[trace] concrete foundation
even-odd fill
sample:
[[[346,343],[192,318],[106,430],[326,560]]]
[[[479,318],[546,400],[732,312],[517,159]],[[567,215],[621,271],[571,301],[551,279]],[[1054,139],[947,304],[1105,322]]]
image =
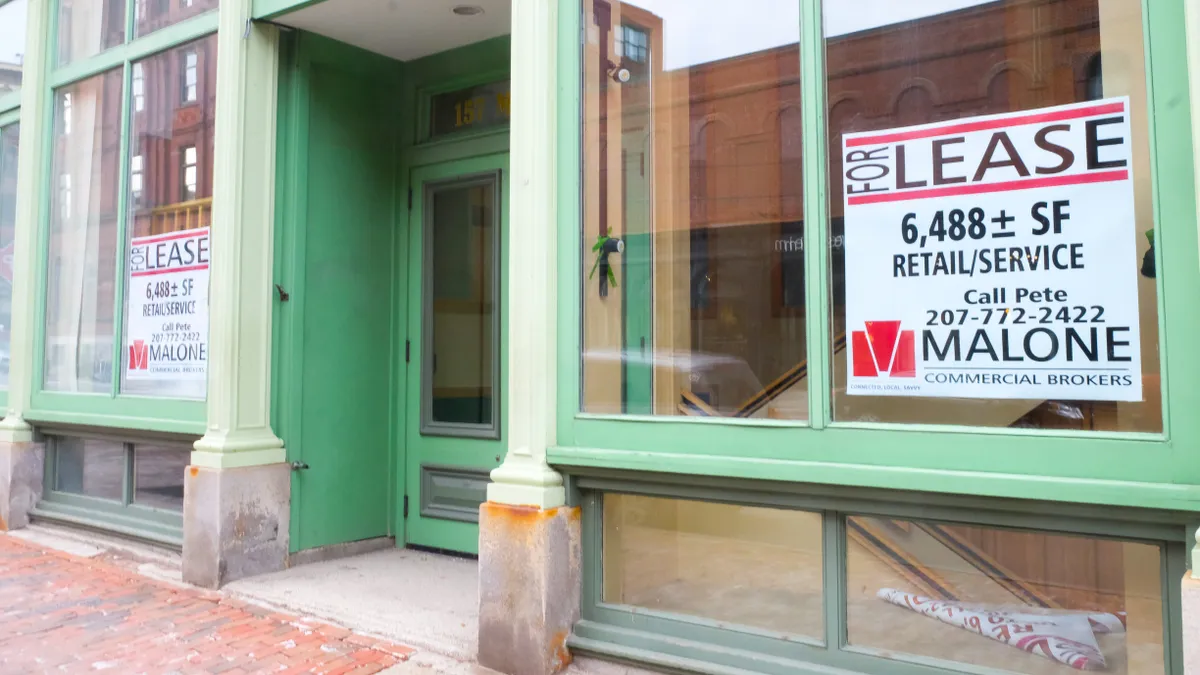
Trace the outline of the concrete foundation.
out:
[[[479,664],[509,675],[553,675],[571,663],[571,656],[566,646],[566,639],[579,616],[581,579],[580,509],[567,507],[546,510],[487,502],[480,508],[479,576]]]
[[[1184,576],[1181,585],[1183,653],[1184,661],[1184,673],[1189,675],[1200,674],[1200,580],[1193,579],[1189,573]]]
[[[225,583],[250,576],[283,570],[287,565],[289,543],[291,470],[289,464],[279,464],[217,470],[190,465],[185,472],[183,569],[183,581],[207,588],[218,588]]]
[[[25,527],[29,522],[29,513],[41,498],[43,490],[43,481],[45,461],[45,452],[43,443],[27,442],[0,442],[0,530],[13,530]]]

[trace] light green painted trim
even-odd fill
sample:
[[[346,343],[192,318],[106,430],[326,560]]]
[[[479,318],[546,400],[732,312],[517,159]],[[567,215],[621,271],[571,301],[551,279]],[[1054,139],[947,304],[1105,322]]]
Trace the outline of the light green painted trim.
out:
[[[217,39],[216,116],[210,284],[210,306],[220,310],[210,312],[206,432],[194,445],[193,462],[211,462],[210,454],[254,452],[241,458],[283,460],[283,443],[273,431],[271,421],[271,382],[275,181],[279,47],[279,29],[271,25],[246,23],[252,8],[251,0],[226,0],[220,5]]]
[[[803,154],[803,194],[805,261],[805,307],[806,347],[809,376],[806,383],[809,407],[808,424],[814,429],[824,429],[831,417],[830,395],[831,365],[830,303],[828,289],[829,270],[828,225],[828,186],[826,124],[825,46],[820,2],[801,2],[800,39]]]
[[[117,205],[117,231],[116,235],[117,253],[114,257],[114,287],[112,356],[111,394],[114,398],[120,394],[125,361],[124,347],[126,296],[126,264],[129,257],[128,230],[128,177],[130,172],[131,136],[133,132],[132,111],[132,68],[128,63],[123,65],[120,110],[120,136],[118,156]],[[132,9],[128,18],[132,24]]]
[[[114,398],[106,394],[90,394],[38,391],[31,396],[31,409],[67,416],[74,414],[98,416],[111,415],[115,418],[155,420],[166,422],[176,421],[191,425],[204,425],[204,401],[194,400],[122,395]]]
[[[43,410],[35,408],[27,411],[25,418],[36,425],[43,423],[86,426],[98,428],[102,427],[138,431],[152,431],[187,434],[197,436],[204,432],[204,422],[164,418],[154,418],[125,415],[115,415],[108,411],[100,412],[63,412],[59,410]]]
[[[93,56],[54,69],[48,78],[50,86],[56,88],[120,66],[125,63],[139,60],[215,32],[218,25],[218,12],[211,11],[164,28],[125,44],[113,47]]]
[[[907,425],[835,424],[820,428],[829,415],[828,402],[813,403],[811,430],[789,423],[670,417],[607,417],[579,414],[580,301],[577,294],[580,250],[578,183],[580,135],[578,93],[560,98],[560,280],[573,296],[559,301],[559,447],[550,452],[551,460],[569,466],[579,463],[704,474],[772,478],[941,492],[974,492],[1009,497],[1199,510],[1200,455],[1191,451],[1200,440],[1200,385],[1176,377],[1168,382],[1165,373],[1200,373],[1200,355],[1187,347],[1200,332],[1200,276],[1188,98],[1182,3],[1146,0],[1146,27],[1153,40],[1147,48],[1154,180],[1154,213],[1159,245],[1161,347],[1167,426],[1164,434],[1088,433]],[[830,390],[825,191],[828,178],[822,117],[825,101],[819,0],[802,0],[803,91],[805,98],[805,208],[810,330],[819,330],[821,341],[810,340],[810,358],[818,367],[810,389]],[[577,12],[563,12],[559,36],[578,42]],[[579,72],[579,55],[563,51],[559,72]]]
[[[401,152],[402,162],[409,170],[429,165],[468,159],[483,154],[500,154],[509,152],[509,133],[507,127],[502,129],[460,134],[406,148]]]
[[[551,464],[564,469],[597,468],[726,477],[953,494],[971,494],[992,497],[1161,509],[1176,511],[1200,512],[1200,487],[1139,482],[1115,479],[1059,478],[1007,473],[987,473],[820,461],[784,460],[751,457],[671,454],[647,451],[554,447],[547,453]],[[746,447],[749,443],[741,438],[733,447]]]
[[[555,121],[559,140],[557,145],[558,179],[558,231],[557,266],[560,289],[557,295],[557,333],[556,356],[557,386],[556,435],[559,445],[573,445],[575,436],[575,418],[581,407],[582,331],[581,309],[582,301],[582,273],[580,260],[583,253],[582,232],[581,176],[582,172],[582,2],[567,0],[559,13],[558,30],[558,113]]]
[[[0,96],[0,113],[5,113],[19,109],[21,102],[21,88],[14,92],[9,92]]]
[[[22,105],[20,112],[22,142],[18,151],[18,180],[14,245],[13,291],[12,303],[9,386],[5,418],[0,423],[0,440],[19,442],[32,440],[32,428],[23,418],[29,407],[34,378],[40,371],[35,359],[36,329],[41,314],[36,297],[41,294],[37,279],[44,266],[44,250],[40,236],[45,188],[49,175],[48,159],[52,143],[49,121],[51,117],[50,92],[45,83],[50,53],[51,0],[29,0],[26,33],[32,38],[27,41],[23,67]]]
[[[250,450],[239,452],[222,452],[194,451],[191,455],[191,465],[214,469],[241,468],[287,462],[286,450],[282,448],[275,449],[266,449]]]

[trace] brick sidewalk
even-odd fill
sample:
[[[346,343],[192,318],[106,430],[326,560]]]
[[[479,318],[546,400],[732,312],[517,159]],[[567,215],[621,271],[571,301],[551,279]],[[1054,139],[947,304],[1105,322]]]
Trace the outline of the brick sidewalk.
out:
[[[251,673],[375,673],[406,659],[413,652],[409,648],[355,635],[343,629],[278,613],[201,590],[178,587],[141,576],[114,559],[76,557],[42,549],[13,537],[0,536],[0,673],[108,673],[118,675],[185,673],[221,673],[232,675]]]

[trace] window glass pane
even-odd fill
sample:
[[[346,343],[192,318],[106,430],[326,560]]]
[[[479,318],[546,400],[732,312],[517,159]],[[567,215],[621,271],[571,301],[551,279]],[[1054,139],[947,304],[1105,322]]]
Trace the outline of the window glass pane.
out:
[[[11,314],[16,206],[19,124],[15,123],[0,128],[0,388],[7,388],[9,373],[11,330]]]
[[[122,443],[72,437],[58,437],[53,440],[56,454],[55,471],[55,490],[116,501],[124,501],[124,481],[126,473],[125,458],[125,447]]]
[[[495,408],[494,376],[498,365],[494,331],[497,326],[496,245],[496,183],[490,178],[484,182],[436,188],[432,191],[428,233],[429,257],[430,335],[426,361],[428,389],[428,421],[436,423],[493,427]]]
[[[182,511],[184,474],[190,458],[190,450],[185,446],[139,444],[134,447],[134,502],[141,505],[168,510]]]
[[[195,16],[218,7],[218,0],[134,0],[135,22],[134,37],[140,37]]]
[[[604,497],[603,602],[636,606],[658,611],[693,616],[824,641],[822,517],[816,513],[607,493]]]
[[[26,28],[28,0],[13,0],[0,6],[0,95],[20,89],[22,78],[22,67],[26,46]]]
[[[1141,4],[1136,0],[1067,0],[1051,3],[963,0],[938,4],[857,2],[825,2],[830,175],[833,416],[836,420],[1160,433],[1162,417],[1150,151]]]
[[[585,412],[807,419],[807,385],[801,167],[799,2],[704,0],[689,2],[583,0],[583,290],[582,408]]]
[[[212,167],[215,109],[216,35],[134,63],[135,73],[140,71],[146,104],[143,110],[133,110],[127,226],[129,249],[122,378],[122,393],[203,399],[206,391],[208,258],[208,234],[212,210]],[[180,93],[188,84],[178,75],[189,68],[199,76],[192,85],[204,94],[189,100]]]
[[[118,69],[76,83],[55,91],[55,117],[52,171],[56,193],[52,196],[46,288],[44,388],[55,391],[106,393],[111,389],[114,325],[115,272],[117,249],[118,186],[122,76]]]
[[[1035,675],[1097,670],[1117,675],[1163,673],[1163,607],[1160,547],[1113,540],[969,526],[860,517],[847,518],[847,599],[849,644],[901,659],[903,654],[969,664],[1005,672]]]
[[[111,47],[122,44],[125,40],[126,10],[125,0],[58,0],[58,20],[57,65],[62,66],[95,55]]]

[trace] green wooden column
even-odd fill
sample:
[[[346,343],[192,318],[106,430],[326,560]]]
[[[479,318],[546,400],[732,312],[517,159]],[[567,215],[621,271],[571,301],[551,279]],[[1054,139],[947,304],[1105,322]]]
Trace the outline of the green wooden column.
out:
[[[192,465],[220,469],[280,463],[286,459],[283,443],[270,427],[271,322],[273,297],[272,268],[276,99],[279,42],[277,27],[250,23],[251,0],[225,0],[220,7],[218,46],[211,279],[207,411],[206,435],[195,443]]]
[[[489,502],[549,509],[566,503],[562,477],[546,464],[546,448],[555,442],[557,258],[557,22],[560,0],[514,0],[512,8],[511,63],[510,186],[509,248],[507,253],[509,326],[508,336],[507,454],[501,466],[492,472],[488,493]]]
[[[30,403],[33,386],[34,360],[42,357],[35,350],[35,325],[40,320],[36,312],[36,257],[42,199],[42,169],[50,146],[47,142],[50,96],[47,80],[51,42],[50,33],[52,0],[29,0],[27,12],[27,43],[24,55],[20,113],[21,139],[18,155],[18,178],[14,243],[13,284],[8,402],[5,417],[0,422],[0,442],[19,443],[32,441],[32,428],[25,419]]]

